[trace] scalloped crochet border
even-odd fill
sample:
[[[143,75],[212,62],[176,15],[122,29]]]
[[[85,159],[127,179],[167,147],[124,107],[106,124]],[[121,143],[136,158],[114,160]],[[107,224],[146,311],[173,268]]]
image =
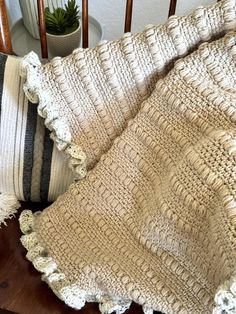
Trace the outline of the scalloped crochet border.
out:
[[[51,138],[55,141],[57,148],[61,151],[63,150],[69,158],[69,166],[78,177],[78,179],[83,179],[86,175],[86,155],[83,151],[81,147],[71,142],[71,134],[65,117],[63,118],[59,117],[58,108],[52,100],[48,92],[43,89],[43,85],[41,81],[40,71],[41,63],[36,53],[31,52],[22,59],[20,66],[20,76],[26,80],[23,88],[26,96],[31,103],[38,104],[38,113],[41,117],[45,119],[45,125],[51,132]]]
[[[117,314],[122,314],[130,307],[132,300],[124,300],[116,296],[104,295],[91,295],[74,283],[69,282],[64,273],[61,272],[53,258],[49,256],[45,248],[44,248],[39,244],[35,230],[35,217],[39,216],[42,212],[37,212],[33,214],[30,210],[24,210],[21,214],[19,220],[21,230],[24,235],[20,239],[22,244],[28,251],[26,255],[27,259],[32,262],[36,270],[43,273],[42,280],[46,282],[56,295],[69,306],[79,310],[84,306],[86,302],[98,302],[101,314],[110,314],[114,312]],[[236,273],[231,276],[231,278],[219,287],[214,298],[216,305],[211,314],[236,314]],[[143,305],[143,310],[144,314],[153,314],[154,310]]]
[[[35,217],[39,216],[42,212],[37,212],[33,214],[30,210],[24,210],[21,214],[19,220],[21,230],[24,235],[20,239],[22,244],[28,251],[26,256],[28,260],[32,262],[36,270],[43,273],[42,280],[46,282],[56,295],[69,306],[76,309],[80,309],[84,306],[86,302],[98,302],[100,311],[103,314],[110,314],[114,312],[117,314],[122,314],[130,307],[132,300],[124,300],[117,296],[103,295],[91,295],[74,283],[69,282],[64,273],[61,272],[53,258],[48,255],[46,249],[39,244],[35,230]],[[143,305],[143,310],[144,314],[152,314],[155,311]]]

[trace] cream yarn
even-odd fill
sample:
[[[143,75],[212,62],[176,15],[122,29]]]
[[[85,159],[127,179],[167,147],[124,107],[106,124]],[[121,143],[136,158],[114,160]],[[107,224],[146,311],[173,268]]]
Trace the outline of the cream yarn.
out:
[[[36,269],[44,273],[43,278],[58,296],[70,306],[79,309],[88,301],[99,301],[101,313],[123,313],[132,300],[142,305],[146,314],[156,310],[169,314],[236,313],[236,283],[234,275],[236,266],[236,83],[236,33],[229,33],[220,40],[201,45],[200,49],[176,63],[174,69],[165,77],[159,80],[151,96],[141,104],[141,108],[134,119],[130,121],[121,136],[116,138],[110,150],[100,160],[94,169],[89,172],[86,179],[71,185],[68,191],[42,213],[33,214],[29,211],[24,211],[20,218],[23,245],[28,249],[27,258],[32,261]]]
[[[18,208],[20,207],[20,203],[14,195],[10,194],[0,193],[0,228],[2,223],[3,224],[7,225],[6,220],[9,219],[13,218],[16,213]]]
[[[171,67],[171,63],[176,59],[186,54],[202,41],[207,41],[227,30],[234,30],[236,25],[236,5],[235,0],[224,0],[207,8],[199,7],[190,15],[183,17],[172,16],[166,24],[157,26],[149,25],[142,33],[134,34],[126,33],[120,40],[111,42],[102,42],[96,47],[92,49],[77,49],[68,58],[56,58],[46,65],[41,66],[38,58],[33,52],[25,57],[22,63],[22,75],[26,77],[25,91],[31,102],[39,103],[38,112],[45,120],[46,125],[52,132],[52,136],[56,142],[59,149],[64,151],[70,157],[69,166],[77,173],[80,178],[84,177],[86,173],[86,168],[91,169],[105,152],[110,148],[115,138],[122,133],[129,120],[135,116],[143,100],[150,95],[158,79]]]

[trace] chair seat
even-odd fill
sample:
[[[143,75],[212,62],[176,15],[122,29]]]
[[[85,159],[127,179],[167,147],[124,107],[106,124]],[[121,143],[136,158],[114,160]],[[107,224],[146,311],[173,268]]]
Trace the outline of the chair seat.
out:
[[[72,314],[76,313],[87,314],[100,314],[97,304],[89,303],[81,310],[74,310],[70,308],[57,298],[47,285],[46,283],[42,282],[40,274],[36,271],[32,265],[25,257],[26,251],[21,244],[19,239],[21,234],[19,227],[18,220],[19,215],[18,213],[16,218],[8,221],[7,226],[0,229],[0,309],[11,311],[14,313],[23,314]],[[125,313],[130,314],[142,314],[143,312],[140,306],[132,304],[131,308]],[[19,213],[26,208],[32,208],[33,207],[38,210],[44,208],[46,204],[35,205],[24,203]]]

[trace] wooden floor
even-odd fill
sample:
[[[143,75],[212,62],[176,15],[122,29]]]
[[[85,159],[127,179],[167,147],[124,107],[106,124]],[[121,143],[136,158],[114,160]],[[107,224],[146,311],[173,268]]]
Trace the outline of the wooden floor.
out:
[[[8,221],[8,226],[0,228],[0,310],[0,314],[8,313],[5,310],[20,314],[73,314],[77,313],[84,314],[100,314],[97,304],[88,304],[81,310],[76,311],[68,307],[61,301],[57,298],[44,282],[41,282],[40,275],[33,267],[30,262],[26,260],[25,256],[26,252],[19,240],[21,234],[18,223],[18,219],[13,219]],[[141,307],[133,303],[131,307],[126,313],[129,314],[143,314]]]

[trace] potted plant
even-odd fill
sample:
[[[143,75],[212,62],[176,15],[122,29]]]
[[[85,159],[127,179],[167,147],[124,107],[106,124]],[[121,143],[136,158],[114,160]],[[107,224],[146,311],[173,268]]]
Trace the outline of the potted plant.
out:
[[[37,4],[37,0],[19,0],[23,21],[25,27],[33,38],[38,39],[40,39],[39,30],[38,15]],[[61,7],[65,8],[64,7],[67,2],[67,0],[44,0],[45,6],[50,8],[50,10],[54,10],[54,8]]]
[[[68,0],[67,4],[65,4],[65,8],[60,7],[56,8],[51,11],[49,7],[45,8],[45,17],[47,36],[47,40],[50,53],[54,56],[65,56],[71,53],[75,48],[79,47],[81,38],[81,28],[79,12],[79,8],[75,0]]]

